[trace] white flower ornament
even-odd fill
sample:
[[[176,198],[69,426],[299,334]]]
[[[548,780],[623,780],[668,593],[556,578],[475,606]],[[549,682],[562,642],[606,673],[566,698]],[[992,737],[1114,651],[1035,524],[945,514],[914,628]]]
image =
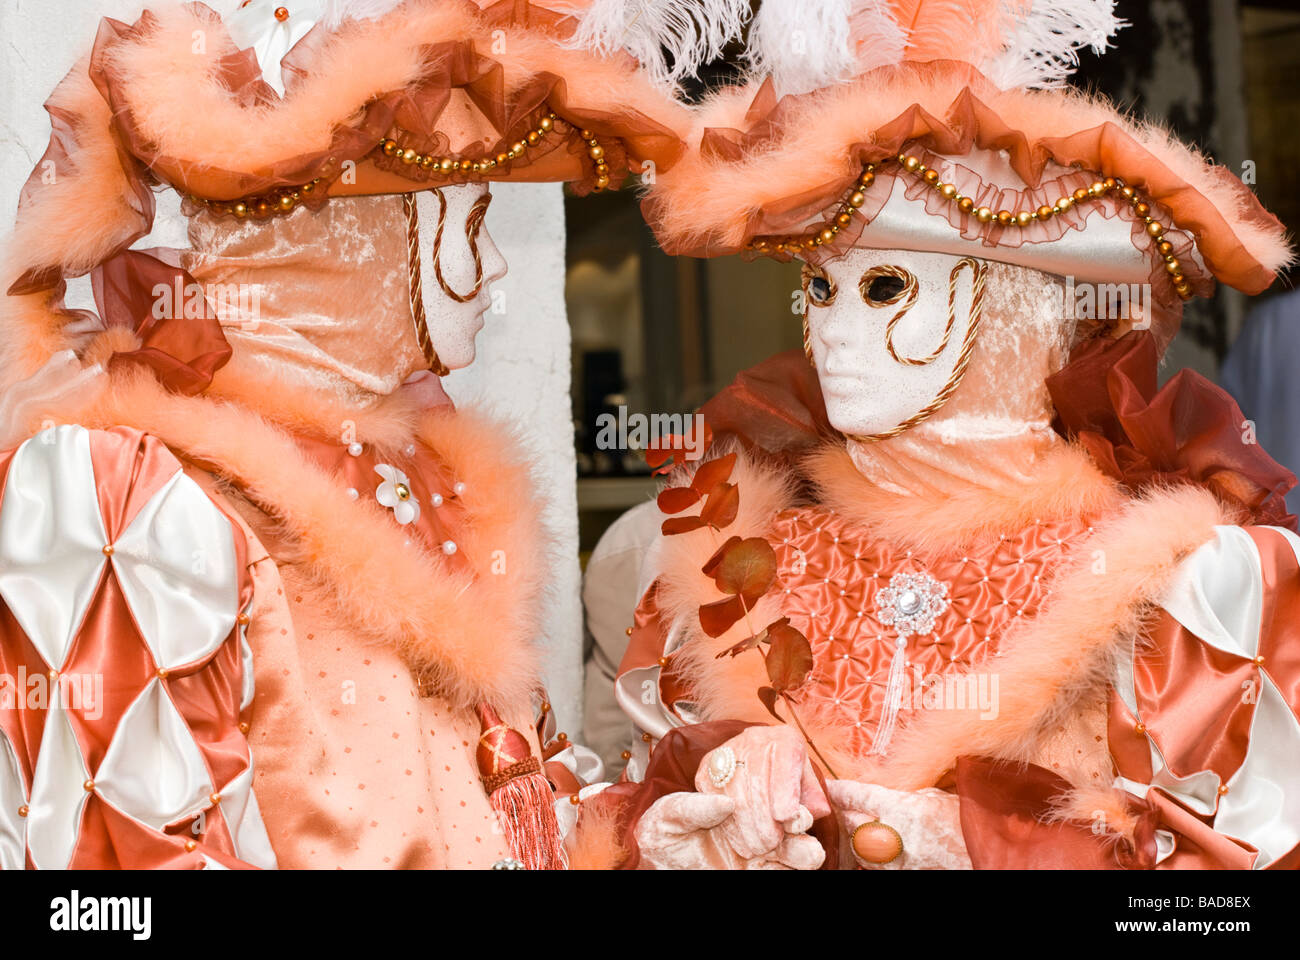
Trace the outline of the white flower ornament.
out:
[[[418,521],[420,514],[420,506],[411,489],[409,479],[403,472],[387,464],[379,464],[374,468],[384,481],[376,490],[376,498],[381,505],[392,510],[395,519],[402,526]]]

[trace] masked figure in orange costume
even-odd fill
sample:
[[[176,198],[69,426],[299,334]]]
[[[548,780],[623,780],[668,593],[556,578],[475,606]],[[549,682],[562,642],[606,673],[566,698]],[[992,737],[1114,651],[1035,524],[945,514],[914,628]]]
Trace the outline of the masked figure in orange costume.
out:
[[[650,551],[617,695],[640,733],[624,783],[583,790],[575,847],[582,862],[629,867],[1110,868],[1285,867],[1300,864],[1300,544],[1282,498],[1295,479],[1259,449],[1233,400],[1190,371],[1157,390],[1156,367],[1190,298],[1209,295],[1216,280],[1254,295],[1291,259],[1282,227],[1229,171],[1101,101],[1059,88],[1082,45],[1103,48],[1118,24],[1107,1],[942,4],[893,0],[860,5],[837,32],[800,3],[764,4],[749,32],[755,79],[702,105],[688,156],[652,189],[644,209],[666,251],[699,256],[759,255],[803,261],[805,352],[760,365],[703,408],[715,441],[705,461],[677,465],[657,503],[664,534]],[[781,40],[797,29],[813,48],[798,56]]]
[[[628,56],[596,54],[571,41],[581,8],[436,0],[250,0],[226,22],[203,4],[161,4],[132,25],[105,19],[92,49],[49,99],[53,140],[24,192],[6,267],[0,433],[0,675],[23,680],[0,691],[0,867],[562,867],[565,863],[534,722],[540,708],[539,599],[550,563],[527,473],[510,431],[449,403],[437,377],[471,362],[493,283],[506,268],[483,226],[491,181],[570,182],[579,193],[616,187],[644,162],[666,171],[681,153],[682,110]],[[159,184],[181,193],[191,247],[178,251],[128,249],[150,231]],[[90,273],[99,315],[64,309],[65,279]]]

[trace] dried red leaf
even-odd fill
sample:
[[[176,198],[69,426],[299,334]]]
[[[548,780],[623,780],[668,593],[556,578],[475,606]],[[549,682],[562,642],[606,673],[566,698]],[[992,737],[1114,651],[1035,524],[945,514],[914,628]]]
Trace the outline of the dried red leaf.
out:
[[[676,514],[692,506],[702,498],[699,492],[690,487],[673,487],[662,490],[657,497],[657,504],[660,510],[667,514]]]
[[[664,521],[661,530],[664,536],[670,536],[690,532],[706,526],[705,522],[698,517],[675,517]]]
[[[769,543],[759,536],[742,540],[733,537],[723,546],[721,560],[716,566],[713,576],[717,586],[723,593],[739,595],[744,598],[745,607],[750,607],[768,591],[775,579],[777,566],[775,553]]]
[[[739,493],[736,485],[729,483],[721,483],[716,485],[708,495],[700,516],[707,524],[718,530],[730,525],[736,518],[739,506]]]
[[[717,569],[721,563],[723,558],[730,549],[742,542],[742,538],[733,535],[719,547],[702,568],[702,572],[711,578],[715,576]]]
[[[699,620],[704,631],[711,637],[721,636],[745,615],[745,607],[738,596],[733,596],[701,606],[699,610]]]
[[[729,479],[738,455],[734,452],[724,457],[710,460],[701,465],[692,480],[691,485],[701,496],[706,495],[712,491],[715,486]]]
[[[780,722],[785,722],[777,713],[775,707],[777,699],[780,695],[777,690],[766,686],[758,689],[757,693],[760,700],[774,718]]]
[[[653,468],[653,475],[667,474],[675,467],[685,461],[689,451],[686,438],[681,435],[674,434],[662,438],[659,444],[648,447],[644,456],[648,465]],[[704,426],[703,441],[697,448],[702,451],[708,450],[712,442],[712,431],[706,421]]]
[[[765,629],[758,634],[747,638],[737,643],[717,654],[715,659],[720,659],[725,656],[729,655],[734,658],[736,656],[750,649],[756,648],[759,644],[767,641],[768,637],[768,630]]]
[[[811,646],[802,633],[787,623],[782,625],[778,622],[768,628],[770,644],[766,659],[767,672],[774,688],[781,693],[796,689],[804,683],[814,664]]]

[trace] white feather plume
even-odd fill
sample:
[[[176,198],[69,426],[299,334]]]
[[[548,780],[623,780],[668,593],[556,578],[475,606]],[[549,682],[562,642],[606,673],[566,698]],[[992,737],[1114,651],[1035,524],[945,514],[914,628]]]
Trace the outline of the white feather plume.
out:
[[[981,71],[1002,89],[1060,87],[1078,66],[1078,50],[1086,46],[1101,54],[1110,44],[1110,38],[1127,23],[1114,15],[1114,0],[1031,0],[1027,11],[1017,13],[1013,29],[1005,36],[1005,49],[980,65]]]
[[[402,4],[406,0],[326,0],[326,12],[324,21],[329,28],[334,29],[346,20],[378,19]]]
[[[892,18],[887,0],[764,0],[750,29],[746,57],[751,71],[757,75],[771,74],[779,95],[806,92],[848,79],[869,69],[898,62],[902,57],[907,37]]]
[[[695,75],[699,68],[719,56],[728,41],[740,37],[752,11],[748,0],[592,0],[588,8],[580,14],[579,25],[568,44],[603,54],[624,50],[639,61],[653,80],[665,87],[674,88],[683,78]]]

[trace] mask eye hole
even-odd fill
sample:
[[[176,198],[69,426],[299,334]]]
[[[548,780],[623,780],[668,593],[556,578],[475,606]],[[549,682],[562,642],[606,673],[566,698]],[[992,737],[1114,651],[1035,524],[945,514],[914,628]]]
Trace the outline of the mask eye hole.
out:
[[[836,286],[820,268],[805,264],[803,268],[803,287],[808,303],[814,306],[823,307],[827,306],[834,301],[836,293]]]
[[[883,266],[868,271],[862,278],[859,285],[863,300],[872,306],[883,306],[898,302],[908,293],[915,288],[917,282],[915,276],[902,268]]]

